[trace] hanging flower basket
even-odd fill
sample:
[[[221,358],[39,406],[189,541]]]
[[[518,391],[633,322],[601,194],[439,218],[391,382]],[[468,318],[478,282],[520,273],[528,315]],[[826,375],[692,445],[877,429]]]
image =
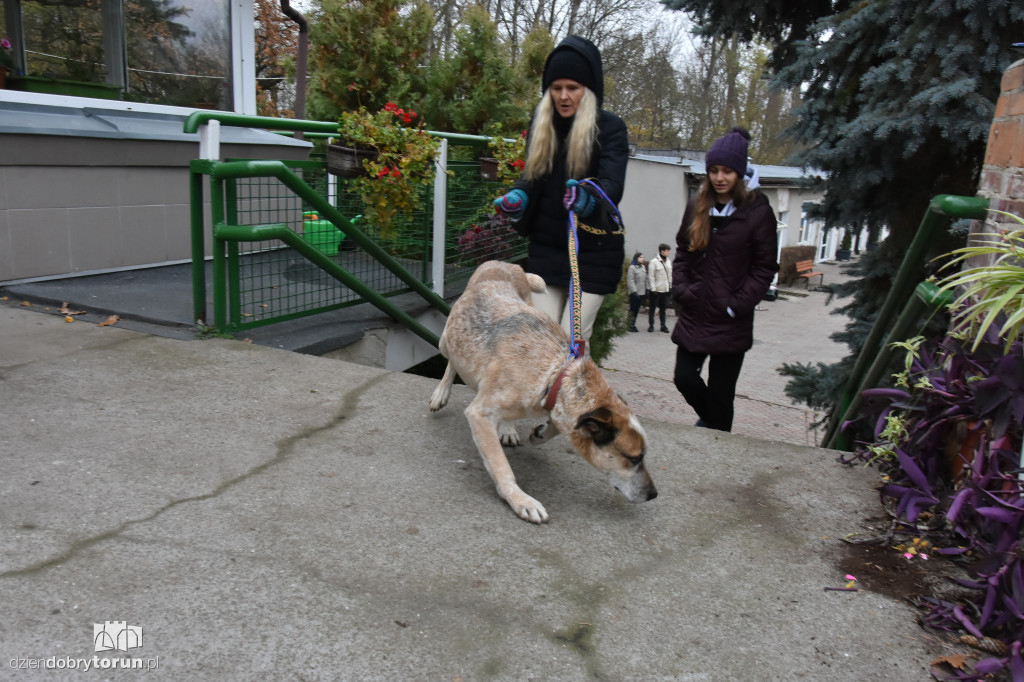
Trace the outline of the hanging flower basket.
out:
[[[359,148],[332,144],[328,144],[327,163],[328,172],[341,177],[352,178],[367,175],[363,161],[368,160],[372,162],[377,160],[380,152],[371,148]]]

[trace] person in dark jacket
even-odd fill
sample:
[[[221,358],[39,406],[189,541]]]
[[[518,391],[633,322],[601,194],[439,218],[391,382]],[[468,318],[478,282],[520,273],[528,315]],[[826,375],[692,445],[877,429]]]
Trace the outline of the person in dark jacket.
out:
[[[604,296],[615,291],[620,281],[625,254],[623,228],[613,219],[614,211],[577,181],[591,178],[616,206],[622,198],[628,155],[628,137],[625,123],[616,115],[601,109],[604,89],[600,51],[589,41],[577,36],[568,36],[548,55],[542,79],[543,95],[533,114],[523,174],[508,193],[494,201],[497,208],[511,217],[517,230],[529,239],[527,270],[544,278],[548,291],[532,295],[533,305],[546,312],[572,336],[571,312],[567,302],[572,291],[568,243],[569,207],[578,217],[578,268],[583,295],[581,307],[582,338],[589,341],[596,315]]]
[[[673,264],[671,295],[679,315],[671,337],[678,347],[674,377],[675,385],[700,418],[696,425],[731,432],[735,391],[745,352],[752,347],[754,311],[778,271],[776,217],[767,199],[757,188],[757,173],[748,173],[747,156],[749,135],[743,128],[735,128],[711,144],[705,159],[707,174],[696,197],[687,206],[677,237],[677,252]],[[700,375],[706,358],[710,358],[706,384]]]

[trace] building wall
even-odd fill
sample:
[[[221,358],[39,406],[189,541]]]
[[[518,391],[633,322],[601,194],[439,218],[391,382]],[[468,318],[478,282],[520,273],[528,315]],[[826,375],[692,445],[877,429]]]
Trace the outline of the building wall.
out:
[[[3,157],[0,161],[0,282],[79,273],[183,260],[190,257],[190,229],[189,162],[198,156],[198,142],[6,134],[2,136]],[[261,146],[223,145],[224,158],[259,158],[267,155]],[[302,148],[273,148],[272,158],[294,159],[306,157]]]
[[[625,246],[627,258],[631,258],[636,251],[640,251],[649,259],[656,256],[659,243],[668,243],[675,249],[675,239],[685,207],[687,195],[687,184],[684,166],[630,158],[627,169],[625,189],[620,207],[626,229]]]
[[[989,199],[991,209],[1005,212],[1024,218],[1024,59],[1012,64],[1004,73],[1001,83],[1001,92],[990,131],[985,160],[979,186],[978,196]],[[991,213],[988,219],[975,225],[973,232],[994,233],[1003,230],[1020,230],[1022,226],[1007,216]],[[971,263],[978,266],[983,263]]]

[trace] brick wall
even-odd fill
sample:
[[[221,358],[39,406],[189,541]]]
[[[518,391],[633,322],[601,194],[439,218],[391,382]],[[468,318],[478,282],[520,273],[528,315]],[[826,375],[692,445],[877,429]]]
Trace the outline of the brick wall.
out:
[[[1013,64],[1004,72],[1001,83],[1001,91],[990,132],[984,165],[980,180],[978,196],[990,199],[990,208],[1024,217],[1024,59]],[[1012,221],[1006,216],[991,214],[980,230],[990,233],[1003,229],[1020,229],[1020,225]]]

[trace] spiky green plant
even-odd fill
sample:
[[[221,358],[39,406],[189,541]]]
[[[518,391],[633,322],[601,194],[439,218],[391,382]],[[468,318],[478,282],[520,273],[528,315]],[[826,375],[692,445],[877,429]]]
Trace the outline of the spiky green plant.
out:
[[[999,211],[992,211],[1011,218],[1023,228],[996,234],[987,233],[976,235],[977,245],[961,248],[950,253],[953,257],[947,268],[977,256],[995,256],[994,261],[989,265],[968,268],[947,276],[939,282],[941,291],[956,290],[960,292],[951,307],[953,330],[962,333],[968,333],[973,340],[972,351],[977,349],[991,326],[1001,320],[998,334],[1005,342],[1004,352],[1008,352],[1014,341],[1022,337],[1024,330],[1024,221],[1021,217]]]

